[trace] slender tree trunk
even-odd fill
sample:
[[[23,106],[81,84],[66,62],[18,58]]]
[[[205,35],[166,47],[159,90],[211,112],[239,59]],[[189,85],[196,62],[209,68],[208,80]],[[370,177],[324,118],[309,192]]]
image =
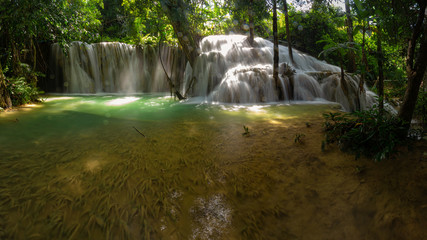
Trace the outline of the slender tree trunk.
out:
[[[273,0],[273,34],[274,50],[273,69],[273,77],[278,93],[279,99],[282,99],[281,89],[280,85],[279,76],[278,71],[279,73],[278,65],[279,67],[279,47],[278,43],[277,24],[277,4],[276,0]]]
[[[353,37],[353,24],[352,20],[351,15],[349,0],[345,0],[345,6],[347,21],[347,30],[348,42],[354,42]],[[348,64],[347,71],[350,72],[354,72],[356,71],[356,67],[355,54],[353,50],[351,48],[348,52]],[[354,47],[352,43],[350,46],[350,47]]]
[[[37,63],[37,52],[36,47],[34,43],[33,39],[31,39],[31,44],[33,56],[33,66],[32,70],[35,71],[36,71]]]
[[[291,61],[292,64],[295,65],[294,58],[293,60],[292,45],[290,30],[289,25],[288,11],[287,2],[288,1],[284,0],[284,9],[285,17],[286,33],[288,45],[289,57]]]
[[[18,76],[22,74],[22,69],[20,59],[19,51],[14,41],[11,41],[12,55],[12,64],[13,74],[16,76]]]
[[[249,19],[249,31],[250,33],[249,38],[249,42],[252,47],[254,43],[254,17],[253,4],[253,0],[250,0],[249,3],[249,13],[248,11]]]
[[[377,52],[378,72],[378,82],[377,86],[379,98],[379,110],[382,112],[384,108],[384,85],[383,66],[383,57],[381,39],[381,29],[379,25],[377,28],[378,33],[377,36]]]
[[[2,67],[0,62],[0,107],[5,109],[12,108],[12,104],[9,93],[6,88],[6,79],[2,71]]]
[[[195,64],[195,60],[198,55],[198,51],[197,51],[199,43],[199,38],[194,32],[185,14],[185,9],[186,7],[183,0],[163,0],[165,1],[160,1],[164,12],[170,21],[175,33],[187,59],[192,67],[194,68]]]
[[[413,30],[411,39],[410,39],[407,53],[406,70],[408,78],[408,83],[400,110],[399,109],[398,117],[409,124],[412,119],[413,113],[414,112],[418,96],[420,86],[424,76],[426,70],[427,64],[427,27],[425,23],[423,29],[423,21],[425,20],[425,16],[426,6],[427,2],[423,1],[419,1],[420,9],[417,21]],[[415,50],[417,43],[416,43],[423,32],[420,44],[419,54],[414,64],[415,56]]]
[[[364,85],[366,81],[366,75],[368,71],[368,65],[365,46],[365,41],[366,29],[365,22],[363,19],[362,35],[362,46],[361,44],[362,52],[362,58],[363,68],[361,76],[361,79],[359,83],[359,88],[360,92],[364,92]]]
[[[194,70],[195,64],[196,59],[199,54],[199,42],[200,38],[193,30],[190,23],[185,15],[185,11],[186,7],[183,0],[164,0],[160,1],[163,10],[170,22],[178,39],[180,45],[190,65]],[[178,90],[175,89],[174,85],[170,85],[172,91],[174,91],[176,96],[180,99],[186,98],[180,94]],[[193,85],[196,80],[194,75],[190,83],[189,88]],[[168,79],[169,84],[171,83],[170,79]]]

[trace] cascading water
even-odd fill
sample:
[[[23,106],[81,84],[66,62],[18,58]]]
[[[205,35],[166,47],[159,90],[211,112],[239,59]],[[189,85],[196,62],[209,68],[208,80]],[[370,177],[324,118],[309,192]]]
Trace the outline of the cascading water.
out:
[[[66,55],[58,44],[52,45],[51,56],[51,72],[50,77],[54,82],[53,86],[49,86],[47,91],[70,93],[128,93],[165,92],[169,90],[164,71],[159,60],[158,50],[149,46],[141,48],[122,43],[103,43],[89,44],[78,42],[73,42],[68,49]],[[185,56],[181,54],[177,48],[165,47],[161,47],[161,54],[165,68],[169,70],[168,74],[173,79],[178,79],[182,78],[185,65]]]
[[[192,89],[191,95],[204,97],[207,102],[251,103],[264,102],[274,102],[280,99],[273,78],[273,43],[261,38],[256,38],[254,46],[250,46],[245,35],[234,35],[222,36],[209,36],[203,39],[200,46],[201,52],[192,71],[188,64],[186,72],[182,91],[189,89],[190,79],[197,79]],[[365,86],[359,87],[359,78],[346,73],[344,82],[340,81],[340,68],[336,66],[318,60],[301,52],[294,50],[294,65],[288,55],[288,48],[284,46],[279,46],[280,78],[281,95],[285,101],[294,100],[311,101],[321,99],[340,103],[346,111],[362,109],[372,105],[374,101],[374,95],[367,90]],[[287,67],[284,63],[289,64],[295,71],[291,78],[285,72]]]
[[[375,94],[369,92],[365,86],[360,87],[358,77],[346,74],[343,82],[340,76],[340,68],[294,50],[294,63],[291,64],[287,46],[279,46],[279,58],[280,66],[279,75],[280,81],[279,85],[280,95],[273,79],[273,42],[257,37],[253,46],[248,43],[246,35],[219,35],[205,37],[200,44],[200,53],[192,69],[188,63],[185,68],[185,57],[177,48],[169,47],[161,47],[161,55],[164,64],[175,85],[181,89],[181,93],[194,97],[201,97],[204,102],[243,103],[250,103],[286,101],[306,101],[325,100],[340,103],[346,111],[360,110],[373,105],[375,101]],[[121,43],[109,43],[87,44],[73,41],[66,55],[57,44],[52,46],[52,55],[51,60],[54,66],[50,78],[56,82],[47,91],[71,93],[132,93],[165,92],[170,90],[156,49],[151,47],[138,48],[133,46]]]

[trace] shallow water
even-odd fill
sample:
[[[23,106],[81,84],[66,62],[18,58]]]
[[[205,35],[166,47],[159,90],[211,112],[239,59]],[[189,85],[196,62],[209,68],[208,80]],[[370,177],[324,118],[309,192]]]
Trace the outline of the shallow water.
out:
[[[285,195],[280,184],[289,183],[279,166],[291,162],[295,131],[291,129],[296,125],[304,125],[325,112],[337,109],[336,105],[313,103],[263,105],[212,105],[178,102],[167,96],[157,95],[117,96],[48,96],[43,104],[26,107],[16,112],[0,113],[0,238],[13,239],[196,239],[252,239],[264,236],[287,236],[280,226],[265,226],[285,218],[284,205]],[[249,127],[249,134],[244,135],[243,125]]]

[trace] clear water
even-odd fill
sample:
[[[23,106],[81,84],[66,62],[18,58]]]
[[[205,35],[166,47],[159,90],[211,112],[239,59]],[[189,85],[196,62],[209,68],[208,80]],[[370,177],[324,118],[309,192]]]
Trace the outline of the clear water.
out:
[[[261,228],[262,222],[279,221],[283,216],[282,203],[286,197],[274,189],[283,179],[277,164],[293,157],[288,145],[294,144],[295,126],[319,118],[322,113],[338,106],[329,104],[313,103],[262,105],[209,105],[176,101],[162,94],[151,95],[117,96],[50,96],[45,99],[45,103],[0,115],[0,239],[160,239],[250,239],[265,235],[275,236],[283,231],[280,226]],[[249,128],[249,134],[244,135],[243,125]]]

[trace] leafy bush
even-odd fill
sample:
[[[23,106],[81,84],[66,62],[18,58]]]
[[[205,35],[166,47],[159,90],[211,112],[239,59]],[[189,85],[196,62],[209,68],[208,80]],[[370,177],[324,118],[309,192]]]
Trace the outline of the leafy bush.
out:
[[[37,101],[38,96],[40,92],[37,89],[37,88],[27,83],[24,77],[18,77],[14,78],[8,78],[6,81],[7,88],[11,96],[12,104],[15,106]]]
[[[149,34],[146,35],[139,35],[134,38],[134,44],[138,46],[145,46],[149,45],[154,47],[158,44],[159,40],[160,39],[154,36],[152,36]]]
[[[33,71],[29,65],[25,63],[20,63],[20,70],[18,76],[12,76],[6,77],[6,88],[10,95],[11,100],[13,106],[16,106],[29,103],[38,101],[38,95],[44,93],[43,91],[39,91],[37,87],[38,77],[45,77],[45,75],[39,72]]]
[[[387,158],[392,154],[396,152],[396,147],[405,141],[407,129],[400,119],[394,116],[382,115],[376,106],[369,110],[345,114],[341,113],[332,113],[324,114],[325,121],[324,126],[326,133],[326,138],[322,145],[322,149],[326,144],[337,143],[341,149],[355,154],[357,159],[362,155],[372,158],[376,161],[380,161]]]

